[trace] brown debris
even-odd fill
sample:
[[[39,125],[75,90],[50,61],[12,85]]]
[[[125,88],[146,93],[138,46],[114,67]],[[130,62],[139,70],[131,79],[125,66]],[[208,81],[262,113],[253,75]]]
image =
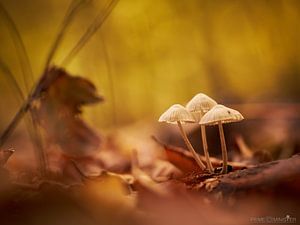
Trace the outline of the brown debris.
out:
[[[299,198],[298,192],[300,188],[300,155],[298,154],[288,159],[275,161],[263,164],[258,165],[254,167],[243,170],[236,171],[223,176],[219,178],[219,183],[214,190],[215,193],[220,192],[225,196],[243,194],[251,192],[273,193],[275,195],[282,193],[290,196]]]
[[[57,78],[51,81],[51,85],[47,85],[47,89],[39,101],[35,105],[39,115],[39,119],[41,124],[45,129],[48,140],[54,144],[58,144],[65,153],[71,156],[79,156],[91,154],[94,150],[98,149],[100,142],[99,135],[86,124],[79,116],[81,112],[81,106],[103,101],[103,98],[97,94],[95,86],[89,81],[84,78],[72,76],[62,69],[53,67],[47,73]]]
[[[3,150],[1,151],[0,149],[0,167],[4,166],[9,159],[11,157],[15,150],[13,149],[6,149],[8,150]]]
[[[165,151],[167,159],[178,168],[185,173],[189,173],[197,171],[201,171],[199,167],[194,160],[191,153],[186,150],[182,148],[169,145],[163,143],[154,137],[153,136],[153,140],[163,147]],[[232,167],[233,171],[238,170],[244,169],[249,167],[251,166],[244,163],[234,162],[229,162],[229,163]],[[214,167],[219,167],[222,165],[222,161],[216,158],[212,157],[210,157],[211,162]],[[205,156],[199,155],[201,159],[201,160],[205,161]]]

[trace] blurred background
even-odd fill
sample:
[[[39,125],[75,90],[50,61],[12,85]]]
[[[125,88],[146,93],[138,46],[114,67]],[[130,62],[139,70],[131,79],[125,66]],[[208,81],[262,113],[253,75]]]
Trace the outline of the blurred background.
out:
[[[173,103],[185,104],[197,93],[202,92],[212,97],[218,102],[239,110],[247,119],[241,123],[224,125],[224,128],[230,160],[257,163],[289,157],[300,150],[300,0],[229,0],[225,1],[201,0],[120,0],[103,25],[64,69],[73,75],[85,77],[94,83],[101,94],[105,96],[105,102],[84,108],[83,117],[93,128],[97,128],[104,137],[104,143],[97,152],[104,164],[101,168],[109,169],[117,167],[130,165],[130,156],[133,149],[139,153],[139,166],[153,165],[163,152],[161,147],[149,137],[153,134],[164,143],[185,147],[176,126],[157,123],[159,116]],[[4,19],[4,12],[0,9],[0,134],[4,130],[22,103],[13,80],[4,72],[9,69],[24,93],[28,92],[44,71],[45,62],[71,0],[0,0],[1,4],[11,16],[24,42],[33,72],[33,77],[23,77],[18,55],[21,46],[15,47],[11,34],[11,28]],[[116,208],[120,209],[120,201],[125,202],[123,186],[109,183],[92,186],[88,191],[89,195],[84,194],[79,205],[81,211],[82,199],[86,199],[84,205],[104,224],[110,223],[102,218],[113,218],[123,224],[135,224],[122,215],[131,216],[126,210],[116,217],[114,212]],[[59,66],[92,22],[105,7],[110,0],[87,0],[66,31],[62,43],[54,57],[54,65]],[[17,150],[10,161],[8,167],[23,172],[25,168],[30,168],[33,172],[34,156],[28,149],[32,148],[24,131],[24,126],[20,126],[18,130],[3,149],[13,147]],[[64,194],[54,195],[47,195],[55,203],[36,205],[37,215],[41,218],[46,215],[50,222],[56,219],[50,211],[69,222],[81,223],[81,214],[70,210],[71,217],[61,209],[66,208]],[[251,196],[251,202],[232,210],[234,221],[239,221],[236,212],[246,212],[255,215],[264,207],[265,195],[257,200]],[[208,127],[207,133],[210,155],[220,158],[220,147],[218,130],[214,127]],[[199,126],[196,124],[184,126],[195,149],[203,153]],[[182,211],[194,212],[194,203],[191,209],[178,201],[177,205],[166,205],[166,218],[180,217]],[[197,212],[197,216],[224,220],[224,214],[201,203],[202,214]],[[46,149],[51,163],[55,167],[65,169],[61,164],[62,158],[55,154],[57,146],[52,146],[46,141]],[[116,200],[112,208],[99,213],[99,203],[104,199],[95,197],[96,190],[101,190],[102,196]],[[270,201],[271,211],[277,207],[284,207],[284,214],[273,215],[295,215],[286,205]],[[25,211],[32,217],[31,209],[25,199]],[[91,214],[81,224],[90,224]],[[187,217],[192,221],[198,223],[199,217]],[[80,141],[90,134],[82,134],[78,135]],[[160,210],[161,202],[155,202],[155,206]],[[61,137],[68,144],[67,134]],[[5,198],[11,195],[3,191]],[[116,191],[111,195],[112,187]],[[173,212],[177,206],[179,211]],[[0,210],[4,216],[6,211]],[[280,188],[283,192],[288,189]],[[134,207],[134,213],[138,212]]]
[[[65,69],[72,74],[83,76],[93,81],[106,99],[105,103],[86,109],[84,115],[95,126],[107,129],[132,123],[144,119],[155,121],[164,110],[174,103],[185,103],[196,93],[203,92],[223,103],[294,103],[300,100],[300,47],[298,43],[300,36],[300,3],[296,0],[253,0],[233,1],[190,0],[186,1],[174,0],[120,0],[102,28],[98,31]],[[16,51],[6,25],[1,18],[0,23],[0,56],[15,75],[20,86],[26,92],[26,82],[31,85],[41,75],[46,57],[70,2],[69,0],[0,0],[1,3],[11,15],[22,37],[33,68],[34,77],[22,78]],[[55,56],[54,63],[59,66],[61,61],[75,44],[91,22],[105,5],[107,1],[93,0],[84,6],[65,34],[63,42]],[[20,105],[11,83],[1,71],[0,82],[0,97],[1,101],[0,114],[0,126],[2,130]]]

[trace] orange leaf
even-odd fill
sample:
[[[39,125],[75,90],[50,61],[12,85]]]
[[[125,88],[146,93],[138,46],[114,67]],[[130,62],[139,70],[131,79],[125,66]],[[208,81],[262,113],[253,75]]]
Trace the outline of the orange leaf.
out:
[[[154,137],[153,138],[159,145],[163,146],[164,149],[168,160],[183,172],[188,173],[198,171],[202,171],[197,164],[194,159],[191,153],[187,150],[182,148],[169,145],[163,143],[158,140]],[[233,162],[229,162],[229,166],[230,164],[234,170],[238,170],[247,168],[249,166],[243,163]],[[215,168],[217,167],[221,167],[223,161],[216,158],[210,157],[212,164]],[[201,155],[199,155],[201,160],[205,163],[205,157]]]

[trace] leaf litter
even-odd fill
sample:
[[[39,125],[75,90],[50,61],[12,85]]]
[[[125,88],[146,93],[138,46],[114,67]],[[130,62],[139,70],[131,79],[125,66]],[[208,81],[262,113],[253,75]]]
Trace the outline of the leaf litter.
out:
[[[58,67],[50,67],[52,59],[71,20],[84,1],[74,1],[74,8],[70,7],[60,31],[47,60],[45,70],[39,81],[24,103],[11,124],[1,137],[0,164],[0,208],[1,224],[133,224],[159,225],[168,224],[180,225],[185,224],[249,224],[252,216],[276,215],[287,216],[286,212],[295,217],[299,211],[300,167],[300,156],[296,154],[290,158],[273,161],[271,156],[262,150],[251,149],[241,134],[236,137],[235,142],[240,152],[235,152],[228,163],[228,174],[220,174],[224,162],[214,157],[208,157],[216,171],[200,169],[192,154],[184,148],[160,141],[150,134],[157,136],[164,132],[150,123],[149,130],[145,129],[147,122],[122,129],[105,136],[86,123],[81,117],[82,107],[104,101],[103,97],[98,94],[94,85],[87,79],[69,74],[66,70]],[[42,151],[46,159],[46,174],[41,175],[33,157],[29,155],[28,140],[19,140],[17,135],[9,142],[16,150],[3,146],[21,118],[28,111],[34,115],[38,123],[38,129],[43,139]],[[111,1],[104,12],[97,17],[80,40],[63,61],[63,65],[67,64],[103,23],[115,6],[118,1]],[[205,162],[205,157],[201,155],[195,156]],[[20,42],[18,35],[14,33],[16,42]],[[249,136],[258,140],[257,134]],[[141,128],[148,131],[142,135]],[[126,143],[133,137],[132,143]],[[278,134],[281,139],[284,134]],[[169,128],[170,133],[175,132]]]
[[[48,147],[46,151],[49,158],[49,172],[46,178],[36,177],[34,172],[27,171],[26,177],[34,178],[30,180],[17,176],[11,176],[13,168],[6,167],[6,161],[13,160],[14,155],[13,150],[7,150],[1,151],[1,208],[4,221],[17,222],[10,219],[13,211],[6,211],[10,208],[18,211],[16,218],[25,216],[27,212],[22,205],[27,205],[32,212],[37,211],[37,206],[52,197],[52,205],[41,209],[43,217],[47,217],[45,213],[60,204],[66,213],[68,219],[74,222],[74,218],[78,218],[75,224],[89,223],[94,224],[105,224],[108,220],[115,224],[121,224],[125,217],[128,223],[135,224],[181,224],[185,222],[189,224],[204,224],[217,222],[221,224],[248,224],[245,218],[251,214],[281,210],[279,206],[276,210],[271,203],[273,198],[277,198],[286,205],[291,200],[290,207],[295,206],[293,202],[297,194],[300,182],[299,169],[300,157],[296,155],[288,159],[257,164],[253,164],[250,160],[243,162],[228,162],[232,171],[227,174],[211,173],[200,169],[190,152],[182,148],[163,143],[154,137],[146,137],[143,143],[145,148],[138,151],[133,149],[124,150],[117,137],[103,137],[101,146],[98,132],[93,131],[80,117],[82,106],[103,101],[96,92],[95,87],[87,80],[69,75],[63,70],[54,68],[60,75],[54,80],[40,99],[34,104],[34,108],[39,114],[39,124],[44,130],[43,134],[46,140]],[[146,154],[149,147],[155,148],[158,154],[145,164],[139,162],[139,158]],[[213,167],[221,167],[223,162],[215,157],[210,157]],[[263,198],[264,204],[258,204],[253,199]],[[233,213],[237,206],[240,212],[238,216]],[[78,210],[82,215],[72,216]],[[50,172],[54,165],[58,171]],[[249,204],[256,209],[249,211]],[[106,152],[106,156],[101,156],[101,152]],[[224,211],[223,206],[227,205],[228,209]],[[54,215],[59,216],[58,212],[54,210]],[[249,159],[254,155],[246,154]],[[198,155],[203,161],[204,156]],[[115,217],[113,211],[118,211]],[[118,161],[114,159],[120,157]]]

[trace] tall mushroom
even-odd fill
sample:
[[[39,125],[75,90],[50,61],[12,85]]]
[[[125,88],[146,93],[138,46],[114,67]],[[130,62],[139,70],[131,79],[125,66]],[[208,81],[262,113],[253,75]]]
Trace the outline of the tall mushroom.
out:
[[[236,110],[218,104],[218,105],[215,106],[202,117],[200,121],[200,125],[218,125],[220,136],[220,137],[222,152],[223,165],[221,174],[222,173],[227,173],[227,159],[228,161],[227,152],[225,138],[222,124],[226,123],[237,122],[243,120],[244,118],[241,114],[241,113]]]
[[[217,104],[217,102],[208,96],[202,93],[200,93],[196,95],[186,104],[186,109],[191,112],[195,119],[195,121],[199,123],[201,118],[203,117],[205,113],[206,113]],[[209,156],[207,141],[206,134],[205,125],[200,125],[201,131],[203,148],[207,166],[208,170],[212,173],[214,169],[211,163]]]
[[[202,170],[206,169],[205,165],[204,165],[199,156],[195,151],[188,138],[183,128],[182,124],[188,122],[195,122],[195,120],[192,114],[188,111],[183,106],[179,104],[176,104],[171,106],[168,110],[161,115],[158,121],[160,122],[164,122],[172,124],[177,124],[180,130],[181,135],[184,140],[187,147],[190,152],[192,153],[193,157],[199,166]]]

